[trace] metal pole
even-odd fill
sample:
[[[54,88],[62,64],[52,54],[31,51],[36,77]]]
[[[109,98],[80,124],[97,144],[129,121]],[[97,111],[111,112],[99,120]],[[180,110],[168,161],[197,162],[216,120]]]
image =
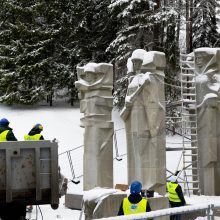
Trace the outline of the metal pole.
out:
[[[72,161],[70,153],[70,151],[67,151],[67,154],[70,166],[71,171],[73,178],[72,182],[76,184],[80,183],[80,181],[78,180],[76,180],[76,178],[74,170]]]
[[[208,207],[206,211],[207,219],[208,220],[214,220],[214,211],[213,213],[214,205],[212,204],[210,205],[208,205]]]
[[[119,158],[118,146],[117,142],[116,131],[115,131],[113,136],[114,136],[115,149],[116,155],[116,160],[121,161],[122,159],[123,158]]]

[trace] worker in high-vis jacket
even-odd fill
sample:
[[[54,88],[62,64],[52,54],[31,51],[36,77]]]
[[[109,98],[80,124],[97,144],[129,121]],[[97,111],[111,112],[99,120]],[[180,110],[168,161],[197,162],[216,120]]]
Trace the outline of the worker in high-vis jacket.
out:
[[[176,207],[180,207],[185,205],[186,204],[184,196],[182,190],[181,186],[178,184],[177,180],[177,176],[171,176],[168,180],[169,182],[167,184],[168,196],[170,205],[172,208]],[[181,219],[181,215],[179,214],[174,215],[170,216],[170,220],[179,220]]]
[[[118,213],[119,216],[122,215],[138,214],[141,213],[150,212],[151,210],[148,200],[146,198],[142,198],[141,193],[142,185],[139,181],[135,181],[131,183],[130,190],[130,194],[128,197],[124,198],[120,206]]]
[[[0,206],[0,219],[5,220],[18,220],[25,219],[26,215],[26,205],[24,200],[17,200],[7,203],[3,203],[5,202],[1,201]],[[9,127],[9,123],[10,123],[7,118],[2,118],[0,121],[0,142],[14,141],[18,141],[17,140],[13,133],[12,128]]]
[[[42,134],[41,133],[43,130],[43,126],[40,124],[35,124],[32,128],[29,133],[24,136],[24,140],[29,141],[45,140],[44,139],[44,138]]]
[[[13,129],[9,127],[9,123],[11,123],[7,120],[9,119],[3,118],[0,121],[0,142],[9,141],[17,141],[17,140],[12,130],[13,130]]]

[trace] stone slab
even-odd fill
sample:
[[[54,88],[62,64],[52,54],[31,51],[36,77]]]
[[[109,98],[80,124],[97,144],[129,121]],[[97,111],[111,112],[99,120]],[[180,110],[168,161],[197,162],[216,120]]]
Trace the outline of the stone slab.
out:
[[[81,194],[66,194],[65,197],[65,207],[76,210],[81,210],[82,201],[83,199],[83,195]]]

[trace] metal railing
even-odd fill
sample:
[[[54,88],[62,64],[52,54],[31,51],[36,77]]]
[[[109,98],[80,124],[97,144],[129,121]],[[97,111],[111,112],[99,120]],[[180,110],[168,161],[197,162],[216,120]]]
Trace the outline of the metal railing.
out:
[[[76,169],[74,166],[72,157],[71,152],[73,152],[79,149],[81,149],[85,146],[82,145],[77,147],[76,147],[70,150],[68,150],[59,154],[59,158],[61,156],[67,156],[68,162],[72,177],[72,178],[69,180],[75,184],[79,184],[80,182],[80,178],[83,176],[81,175],[76,176],[75,168]]]
[[[191,205],[174,208],[163,209],[161,210],[148,212],[148,213],[137,214],[122,216],[108,217],[110,218],[92,219],[95,220],[142,220],[155,218],[165,216],[169,216],[179,214],[189,213],[197,211],[201,211],[204,210],[206,214],[207,220],[214,220],[214,209],[219,208],[220,208],[220,203],[210,204],[206,203],[208,204]]]

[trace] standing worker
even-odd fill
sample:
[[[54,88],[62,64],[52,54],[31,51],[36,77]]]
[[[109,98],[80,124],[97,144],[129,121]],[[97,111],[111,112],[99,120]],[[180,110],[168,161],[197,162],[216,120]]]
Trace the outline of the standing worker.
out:
[[[137,214],[146,212],[150,212],[151,210],[150,206],[146,198],[142,198],[142,196],[140,195],[142,187],[142,185],[139,181],[135,181],[131,183],[130,189],[130,193],[129,197],[123,199],[123,200],[120,207],[118,212],[118,216],[123,215]]]
[[[16,200],[9,203],[6,203],[1,201],[0,204],[0,218],[3,220],[25,220],[26,214],[26,205],[24,200]],[[14,136],[13,129],[9,127],[9,123],[10,123],[6,118],[2,118],[0,121],[0,142],[15,141],[17,141],[16,137]]]
[[[13,129],[9,127],[9,123],[10,123],[6,118],[2,118],[0,121],[0,142],[7,141],[17,141],[16,137],[14,135],[13,130],[12,132]]]
[[[43,126],[41,124],[37,124],[35,125],[34,125],[32,129],[31,129],[29,133],[24,136],[24,140],[29,141],[36,140],[34,141],[40,140],[44,140],[44,138],[42,134],[41,135],[41,131],[43,131]]]
[[[185,205],[186,204],[182,190],[181,186],[178,184],[177,180],[177,176],[171,176],[168,180],[170,181],[167,184],[168,196],[170,204],[170,205],[172,208],[176,207],[180,207]],[[174,215],[170,216],[170,220],[179,220],[181,219],[181,215],[179,214]]]

